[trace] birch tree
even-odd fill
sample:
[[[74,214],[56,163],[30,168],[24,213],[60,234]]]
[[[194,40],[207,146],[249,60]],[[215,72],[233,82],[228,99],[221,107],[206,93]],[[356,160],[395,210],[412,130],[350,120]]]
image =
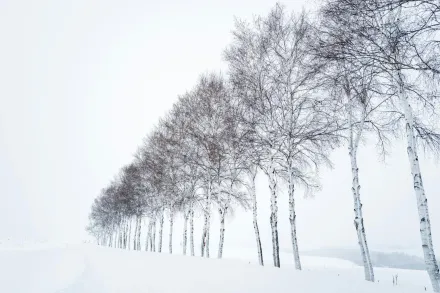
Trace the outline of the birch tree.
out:
[[[308,175],[309,171],[316,172],[316,168],[322,163],[329,163],[325,150],[333,148],[338,142],[337,130],[339,129],[337,122],[325,107],[327,103],[316,95],[319,86],[314,78],[317,72],[315,68],[311,70],[307,68],[312,57],[307,52],[307,40],[309,36],[309,24],[304,13],[298,16],[286,14],[283,6],[277,5],[266,18],[257,18],[252,25],[238,21],[234,35],[234,42],[224,54],[229,65],[232,82],[236,87],[243,102],[252,114],[248,116],[250,128],[259,147],[262,159],[260,167],[268,176],[271,195],[271,221],[274,265],[280,267],[277,221],[278,187],[280,179],[287,178],[288,184],[292,246],[296,268],[301,269],[296,232],[296,219],[294,198],[295,182],[302,183],[310,190],[317,185],[314,176]]]
[[[399,119],[395,121],[405,133],[407,144],[407,149],[418,207],[422,247],[427,268],[434,291],[440,292],[440,274],[433,247],[427,200],[424,190],[421,172],[418,159],[418,142],[423,142],[437,150],[438,146],[438,133],[433,124],[428,122],[438,120],[434,105],[438,100],[438,83],[434,82],[438,74],[438,44],[432,31],[438,24],[434,16],[436,10],[430,1],[419,6],[413,1],[375,0],[363,1],[345,0],[343,1],[327,1],[325,6],[326,16],[355,37],[345,44],[344,50],[350,52],[350,59],[363,66],[370,67],[380,73],[383,80],[388,82],[389,91],[393,93],[393,98],[385,105],[390,113],[401,113]],[[426,7],[434,8],[426,14]],[[335,55],[341,53],[336,51]]]

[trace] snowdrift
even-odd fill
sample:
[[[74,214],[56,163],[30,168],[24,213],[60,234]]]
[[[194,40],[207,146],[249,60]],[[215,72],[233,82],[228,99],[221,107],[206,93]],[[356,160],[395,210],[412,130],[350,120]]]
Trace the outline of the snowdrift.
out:
[[[383,278],[380,283],[370,283],[362,280],[362,272],[355,268],[345,265],[338,267],[337,260],[304,257],[305,271],[296,271],[290,267],[285,268],[261,267],[244,260],[221,260],[187,256],[152,253],[141,251],[130,251],[86,245],[21,250],[0,249],[0,292],[65,293],[137,293],[158,292],[162,293],[181,292],[202,293],[213,292],[242,293],[246,292],[261,293],[274,292],[325,293],[372,292],[378,293],[401,292],[426,292],[424,286],[428,281],[420,271],[406,271],[408,283],[397,286],[392,286],[391,277],[392,272],[382,268],[377,274]],[[321,261],[321,270],[317,265]],[[313,263],[312,267],[306,264]]]

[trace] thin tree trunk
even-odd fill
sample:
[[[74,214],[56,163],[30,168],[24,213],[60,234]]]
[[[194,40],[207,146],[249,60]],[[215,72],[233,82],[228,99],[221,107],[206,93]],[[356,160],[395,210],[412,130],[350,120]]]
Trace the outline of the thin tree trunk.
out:
[[[123,248],[125,249],[127,248],[127,244],[128,228],[128,222],[126,219],[124,222],[124,231],[123,244]]]
[[[255,234],[256,239],[257,249],[259,264],[263,266],[264,264],[262,249],[260,237],[258,224],[257,217],[257,208],[256,187],[255,180],[257,173],[256,168],[255,168],[250,175],[251,182],[250,189],[250,194],[252,201],[253,223]]]
[[[433,246],[430,220],[428,208],[428,202],[425,194],[419,162],[418,158],[413,115],[412,110],[407,97],[405,93],[404,94],[402,79],[400,76],[400,72],[398,72],[399,90],[401,105],[404,111],[406,123],[407,150],[408,158],[410,163],[413,180],[413,185],[416,196],[420,227],[420,233],[422,242],[422,246],[426,267],[434,292],[440,292],[440,273]]]
[[[190,211],[190,246],[191,256],[195,256],[194,239],[194,211],[192,208]]]
[[[132,218],[130,218],[129,223],[128,236],[127,247],[130,251],[131,236],[132,224]]]
[[[135,221],[134,239],[133,240],[133,250],[137,250],[137,243],[138,227],[138,216],[136,216]]]
[[[289,204],[289,218],[291,226],[291,236],[292,246],[295,264],[295,267],[297,270],[301,270],[301,265],[299,253],[297,237],[296,228],[296,215],[295,210],[294,191],[295,187],[294,182],[294,172],[293,168],[289,162],[289,180],[288,184]]]
[[[147,241],[145,243],[145,250],[147,251],[151,251],[151,230],[152,226],[151,223],[151,219],[148,224],[147,239]]]
[[[354,210],[355,216],[354,223],[358,238],[358,242],[363,260],[365,279],[368,281],[374,282],[374,271],[369,251],[366,235],[363,217],[362,206],[360,198],[359,170],[357,164],[357,150],[364,125],[366,117],[366,110],[364,106],[362,116],[362,120],[359,126],[359,131],[355,137],[354,123],[353,118],[352,104],[353,102],[349,94],[347,92],[349,107],[349,118],[350,130],[349,137],[349,154],[351,162],[352,180],[352,190],[354,202]]]
[[[124,220],[123,231],[123,249],[126,249],[127,247],[127,243],[128,227],[128,221],[126,220]]]
[[[210,223],[210,219],[211,193],[211,189],[212,183],[209,183],[208,186],[205,199],[205,200],[204,223],[202,236],[201,251],[201,256],[204,257],[206,252],[206,257],[209,258],[209,239]]]
[[[225,209],[219,208],[220,220],[220,236],[218,252],[218,258],[222,258],[224,241],[225,227],[225,214],[227,210],[227,207],[223,208]]]
[[[164,213],[162,212],[160,216],[159,223],[159,235],[158,250],[159,254],[162,250],[162,245],[163,233],[164,217]]]
[[[149,238],[150,232],[150,223],[148,223],[147,233],[146,238],[145,247],[145,251],[148,251],[149,249],[149,244],[150,236]]]
[[[280,267],[279,246],[278,238],[277,221],[277,214],[278,210],[277,201],[277,181],[276,174],[274,166],[273,158],[271,158],[271,161],[268,174],[269,180],[269,186],[271,194],[271,205],[270,203],[271,210],[271,214],[270,219],[272,234],[273,260],[275,267]]]
[[[187,249],[187,231],[188,219],[190,211],[186,211],[188,212],[184,212],[184,222],[183,239],[183,255],[186,255]]]
[[[152,226],[152,232],[151,247],[151,251],[155,252],[156,250],[156,219],[154,219]]]
[[[122,244],[123,240],[122,235],[123,237],[122,224],[123,223],[121,223],[118,228],[118,248],[122,248]]]
[[[172,254],[173,242],[173,232],[174,216],[174,212],[173,208],[170,208],[170,220],[169,218],[170,223],[169,240],[169,253]]]
[[[138,222],[138,226],[139,226],[138,230],[137,241],[137,248],[140,252],[141,248],[141,238],[142,222],[142,218],[140,215]]]

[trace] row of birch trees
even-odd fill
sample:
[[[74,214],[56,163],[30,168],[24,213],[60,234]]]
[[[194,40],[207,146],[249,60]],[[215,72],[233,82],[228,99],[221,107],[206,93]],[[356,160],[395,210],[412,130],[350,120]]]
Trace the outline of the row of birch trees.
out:
[[[369,252],[362,208],[357,153],[362,141],[373,141],[383,156],[394,139],[405,139],[417,204],[423,252],[427,270],[435,293],[440,291],[440,274],[433,247],[427,199],[424,189],[418,156],[419,149],[433,153],[439,150],[438,114],[440,63],[440,3],[436,0],[324,0],[316,13],[290,13],[279,3],[265,16],[255,17],[252,21],[236,20],[232,40],[223,53],[228,66],[227,74],[210,73],[202,75],[191,90],[180,96],[169,112],[146,137],[131,163],[124,167],[93,203],[88,229],[102,245],[141,250],[141,225],[148,220],[145,250],[161,252],[165,214],[169,222],[169,252],[172,253],[174,218],[179,215],[184,219],[183,252],[195,255],[194,216],[203,217],[202,239],[199,239],[201,256],[209,257],[211,214],[218,211],[220,223],[220,234],[217,256],[222,258],[225,233],[225,217],[239,207],[251,210],[259,264],[264,265],[257,217],[256,174],[261,171],[269,178],[273,265],[280,268],[278,233],[278,194],[281,182],[288,190],[288,204],[293,254],[296,269],[302,269],[296,227],[295,199],[299,187],[311,194],[321,187],[316,174],[320,167],[331,166],[329,156],[334,149],[343,146],[348,147],[352,174],[351,190],[354,208],[354,225],[365,270],[365,279],[374,282],[374,272]]]

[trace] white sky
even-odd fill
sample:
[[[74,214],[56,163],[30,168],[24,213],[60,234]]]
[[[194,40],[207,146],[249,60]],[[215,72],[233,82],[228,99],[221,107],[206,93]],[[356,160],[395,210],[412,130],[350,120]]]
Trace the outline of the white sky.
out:
[[[176,97],[192,87],[200,74],[209,70],[226,69],[220,54],[230,39],[234,16],[250,19],[253,14],[266,14],[275,1],[252,0],[194,1],[88,1],[29,1],[0,0],[0,239],[64,241],[81,241],[85,236],[84,230],[91,203],[120,167],[130,161],[133,153],[153,124],[170,108]],[[404,144],[398,143],[385,164],[379,161],[373,148],[361,148],[359,162],[367,235],[371,248],[394,247],[420,247],[417,211]],[[322,172],[323,189],[314,199],[304,200],[298,193],[297,214],[300,249],[328,246],[356,246],[356,235],[354,229],[350,171],[347,149],[343,148],[334,153],[335,169]],[[430,206],[435,245],[440,245],[440,199],[438,195],[439,170],[432,160],[422,160],[422,170]],[[254,245],[251,214],[240,212],[227,223],[226,245]],[[269,206],[267,183],[263,175],[259,177],[260,224],[264,245],[270,247]],[[280,195],[280,239],[282,247],[289,247],[290,237],[286,195]],[[289,8],[299,10],[305,1],[284,1]]]

